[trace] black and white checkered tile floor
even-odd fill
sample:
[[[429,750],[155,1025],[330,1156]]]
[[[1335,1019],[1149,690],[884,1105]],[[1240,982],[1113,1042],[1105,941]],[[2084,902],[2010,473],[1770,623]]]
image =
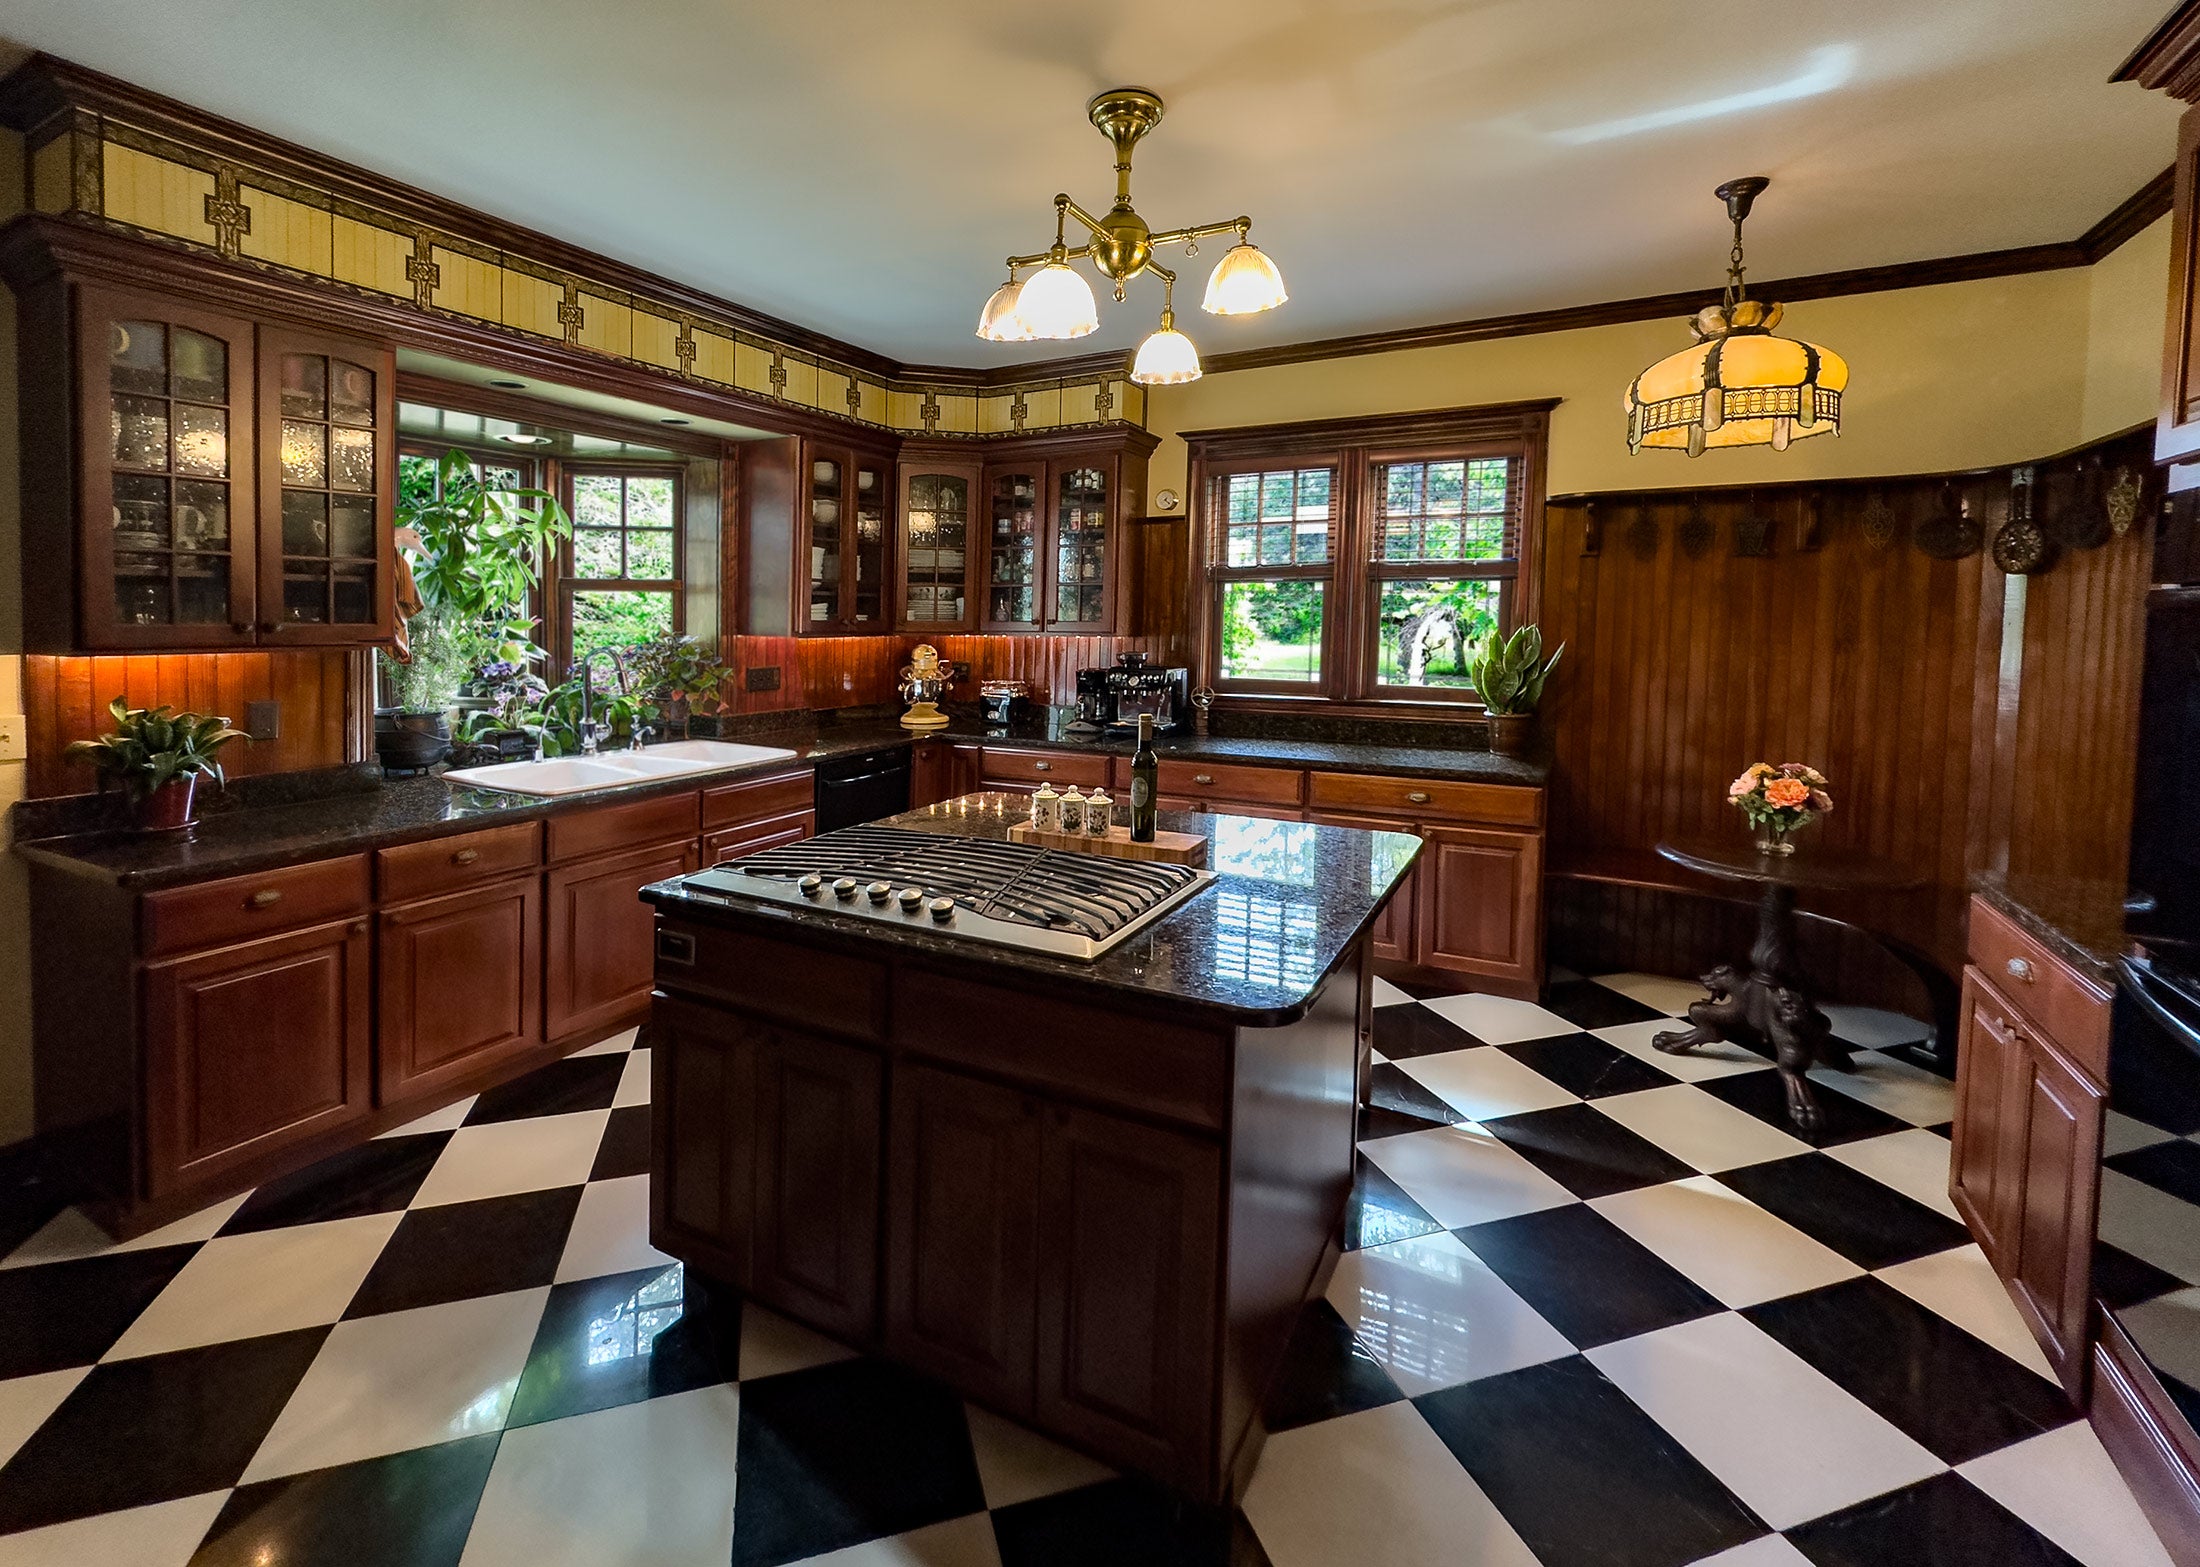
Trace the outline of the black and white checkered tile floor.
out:
[[[1307,1308],[1268,1418],[1273,1433],[1235,1527],[1180,1515],[1161,1496],[910,1376],[703,1287],[646,1244],[647,1059],[621,1038],[120,1248],[64,1213],[0,1262],[0,1563],[289,1567],[832,1563],[839,1567],[1250,1562],[1286,1567],[1438,1563],[1621,1567],[1970,1563],[2161,1567],[2167,1560],[2084,1424],[2076,1421],[1944,1195],[1951,1085],[1901,1054],[1866,1050],[1853,1080],[1827,1075],[1828,1128],[1812,1148],[1787,1129],[1770,1064],[1737,1048],[1660,1057],[1647,1037],[1697,992],[1670,980],[1618,976],[1557,984],[1543,1007],[1475,995],[1416,1000],[1384,987],[1377,1108],[1369,1113],[1346,1257],[1325,1300]],[[1842,1014],[1836,1026],[1857,1044],[1900,1045],[1883,1016]]]

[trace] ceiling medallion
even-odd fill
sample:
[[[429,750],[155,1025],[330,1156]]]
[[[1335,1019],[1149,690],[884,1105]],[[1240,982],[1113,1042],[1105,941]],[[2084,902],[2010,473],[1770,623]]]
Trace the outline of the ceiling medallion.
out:
[[[1784,451],[1792,440],[1839,430],[1842,396],[1850,375],[1845,360],[1828,349],[1771,334],[1784,313],[1781,304],[1746,297],[1741,230],[1755,198],[1770,184],[1764,177],[1746,177],[1719,186],[1716,193],[1725,203],[1735,231],[1722,303],[1700,310],[1689,323],[1697,345],[1665,358],[1637,376],[1626,393],[1629,451],[1648,446],[1680,449],[1695,457],[1710,447],[1765,445]]]
[[[1186,256],[1196,255],[1198,239],[1233,232],[1238,237],[1211,274],[1201,308],[1218,316],[1252,314],[1282,305],[1288,297],[1276,266],[1248,238],[1250,217],[1155,232],[1132,206],[1130,190],[1132,149],[1163,117],[1162,99],[1144,89],[1120,88],[1096,96],[1088,106],[1088,118],[1114,145],[1117,193],[1106,215],[1095,219],[1065,193],[1056,195],[1057,235],[1047,252],[1008,258],[1008,280],[985,303],[976,332],[983,339],[1004,342],[1080,338],[1098,328],[1097,308],[1091,287],[1069,263],[1087,258],[1112,285],[1113,299],[1123,301],[1128,280],[1149,271],[1163,279],[1164,297],[1158,328],[1139,346],[1130,379],[1153,386],[1195,381],[1203,372],[1195,345],[1175,327],[1172,290],[1177,274],[1156,260],[1158,250],[1182,244]],[[1074,217],[1090,237],[1074,250],[1066,246],[1066,221]],[[1038,269],[1020,282],[1016,273],[1023,268]]]

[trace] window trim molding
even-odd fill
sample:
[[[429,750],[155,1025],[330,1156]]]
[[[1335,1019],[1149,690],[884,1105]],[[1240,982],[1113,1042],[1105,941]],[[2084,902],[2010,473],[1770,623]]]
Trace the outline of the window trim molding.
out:
[[[573,567],[574,540],[569,536],[559,540],[546,570],[542,590],[549,639],[543,643],[553,668],[569,671],[574,663],[572,639],[573,596],[579,592],[667,592],[671,598],[673,635],[685,635],[687,583],[686,569],[688,476],[686,463],[660,460],[565,460],[559,461],[555,492],[569,517],[576,517],[573,479],[585,474],[671,479],[673,487],[673,562],[676,575],[668,579],[578,578]],[[628,530],[622,504],[622,534]]]
[[[1428,687],[1396,688],[1412,694],[1386,695],[1376,679],[1380,656],[1371,605],[1376,573],[1368,556],[1372,478],[1375,464],[1484,446],[1520,456],[1519,545],[1510,585],[1514,626],[1536,621],[1541,609],[1541,549],[1550,413],[1561,400],[1553,398],[1365,416],[1185,431],[1196,591],[1191,642],[1196,651],[1195,683],[1216,689],[1218,705],[1309,710],[1372,716],[1427,717],[1481,709],[1478,696]],[[1322,678],[1314,691],[1302,683],[1235,681],[1220,685],[1218,585],[1242,573],[1218,574],[1209,492],[1209,479],[1236,472],[1319,463],[1335,466],[1337,493],[1348,498],[1334,510],[1328,608],[1322,634]],[[1435,568],[1415,575],[1447,575]]]

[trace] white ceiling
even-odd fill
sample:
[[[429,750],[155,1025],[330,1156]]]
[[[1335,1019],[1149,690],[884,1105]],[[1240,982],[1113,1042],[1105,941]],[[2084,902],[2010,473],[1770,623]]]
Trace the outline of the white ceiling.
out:
[[[1743,172],[1774,177],[1750,227],[1752,273],[1768,278],[2071,239],[2169,163],[2178,106],[2108,77],[2169,0],[1852,0],[1810,7],[1749,0],[1130,0],[1072,5],[1040,0],[781,0],[8,0],[0,33],[576,243],[905,360],[984,365],[1135,344],[1158,309],[1158,282],[1145,279],[1078,345],[987,346],[971,330],[1006,253],[1044,247],[1057,188],[1099,211],[1112,195],[1107,147],[1082,114],[1094,91],[1134,83],[1164,95],[1168,118],[1139,150],[1135,196],[1156,228],[1249,213],[1293,293],[1281,311],[1228,322],[1187,309],[1183,323],[1209,352],[1716,285],[1727,238],[1711,187]]]

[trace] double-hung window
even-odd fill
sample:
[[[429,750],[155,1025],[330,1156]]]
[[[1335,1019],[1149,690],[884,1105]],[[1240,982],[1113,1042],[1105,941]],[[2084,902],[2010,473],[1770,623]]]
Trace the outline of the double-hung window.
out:
[[[1315,461],[1213,474],[1208,487],[1208,523],[1218,551],[1214,573],[1221,677],[1237,687],[1298,691],[1318,689],[1325,676],[1324,647],[1335,568],[1337,466]]]
[[[1434,697],[1469,692],[1468,651],[1491,632],[1513,625],[1512,593],[1519,569],[1521,456],[1501,451],[1472,454],[1460,452],[1377,459],[1368,464],[1368,589],[1375,646],[1371,666],[1376,694]]]
[[[562,547],[558,579],[557,651],[569,662],[684,629],[681,532],[681,474],[669,469],[645,470],[570,466],[567,470],[567,508],[573,523],[572,538]]]

